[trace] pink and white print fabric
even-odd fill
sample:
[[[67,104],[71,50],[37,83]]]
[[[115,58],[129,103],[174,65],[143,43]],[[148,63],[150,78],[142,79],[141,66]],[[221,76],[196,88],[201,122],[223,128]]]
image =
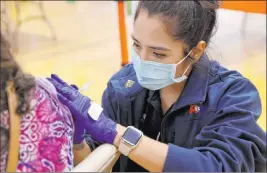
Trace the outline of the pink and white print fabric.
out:
[[[28,113],[22,116],[20,129],[20,157],[17,169],[18,172],[65,172],[70,171],[73,167],[73,153],[72,149],[73,145],[73,138],[74,128],[71,114],[67,108],[59,102],[56,96],[56,90],[50,82],[45,79],[40,78],[36,78],[37,87],[33,90],[31,96],[31,111]],[[6,166],[8,146],[2,146],[2,144],[8,143],[9,133],[9,116],[8,111],[5,111],[0,114],[1,120],[1,135],[1,157],[0,168],[1,172],[6,172]],[[5,129],[6,133],[2,130]]]

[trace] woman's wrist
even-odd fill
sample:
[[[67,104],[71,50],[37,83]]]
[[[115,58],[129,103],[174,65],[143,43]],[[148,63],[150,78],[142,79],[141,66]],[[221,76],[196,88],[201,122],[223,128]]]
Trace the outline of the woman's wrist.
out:
[[[113,144],[114,146],[119,147],[120,141],[122,136],[126,130],[126,128],[125,127],[120,125],[121,124],[117,124],[116,127],[117,135],[115,137]]]

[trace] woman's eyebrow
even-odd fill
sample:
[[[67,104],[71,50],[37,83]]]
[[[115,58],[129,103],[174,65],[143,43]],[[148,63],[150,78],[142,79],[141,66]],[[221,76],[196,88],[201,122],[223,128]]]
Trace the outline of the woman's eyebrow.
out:
[[[149,48],[157,50],[168,51],[172,51],[172,50],[164,47],[156,46],[148,46]],[[131,36],[133,40],[139,43],[140,43],[133,35]]]
[[[168,51],[173,51],[169,49],[164,47],[150,46],[148,46],[149,48],[157,50]]]
[[[131,35],[132,39],[137,42],[140,43],[133,35]]]

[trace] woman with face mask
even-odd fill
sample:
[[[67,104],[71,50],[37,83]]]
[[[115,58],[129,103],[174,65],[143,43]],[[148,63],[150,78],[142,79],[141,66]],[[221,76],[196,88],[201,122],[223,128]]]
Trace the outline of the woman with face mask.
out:
[[[57,89],[59,98],[71,111],[75,119],[77,130],[81,132],[85,130],[93,139],[87,142],[93,151],[93,144],[100,143],[109,143],[115,145],[122,154],[121,158],[116,164],[112,171],[132,172],[149,171],[155,172],[168,171],[180,172],[209,171],[217,172],[230,171],[244,171],[249,172],[266,170],[266,133],[258,126],[256,121],[259,117],[262,109],[258,91],[252,83],[238,72],[228,70],[215,61],[209,60],[205,51],[210,41],[216,22],[216,11],[219,2],[214,1],[140,1],[135,14],[132,37],[133,41],[132,63],[127,65],[111,78],[103,95],[101,107],[93,102],[90,98],[79,93],[76,87],[70,86],[56,75],[52,75],[49,80]],[[77,141],[84,141],[83,133],[75,133]]]

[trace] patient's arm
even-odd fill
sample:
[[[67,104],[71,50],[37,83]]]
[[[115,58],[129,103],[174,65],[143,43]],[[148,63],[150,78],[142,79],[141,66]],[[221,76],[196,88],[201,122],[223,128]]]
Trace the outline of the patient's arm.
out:
[[[91,152],[91,150],[89,146],[88,145],[84,139],[83,142],[81,144],[77,144],[73,146],[74,160],[74,166],[75,166],[85,159]]]

